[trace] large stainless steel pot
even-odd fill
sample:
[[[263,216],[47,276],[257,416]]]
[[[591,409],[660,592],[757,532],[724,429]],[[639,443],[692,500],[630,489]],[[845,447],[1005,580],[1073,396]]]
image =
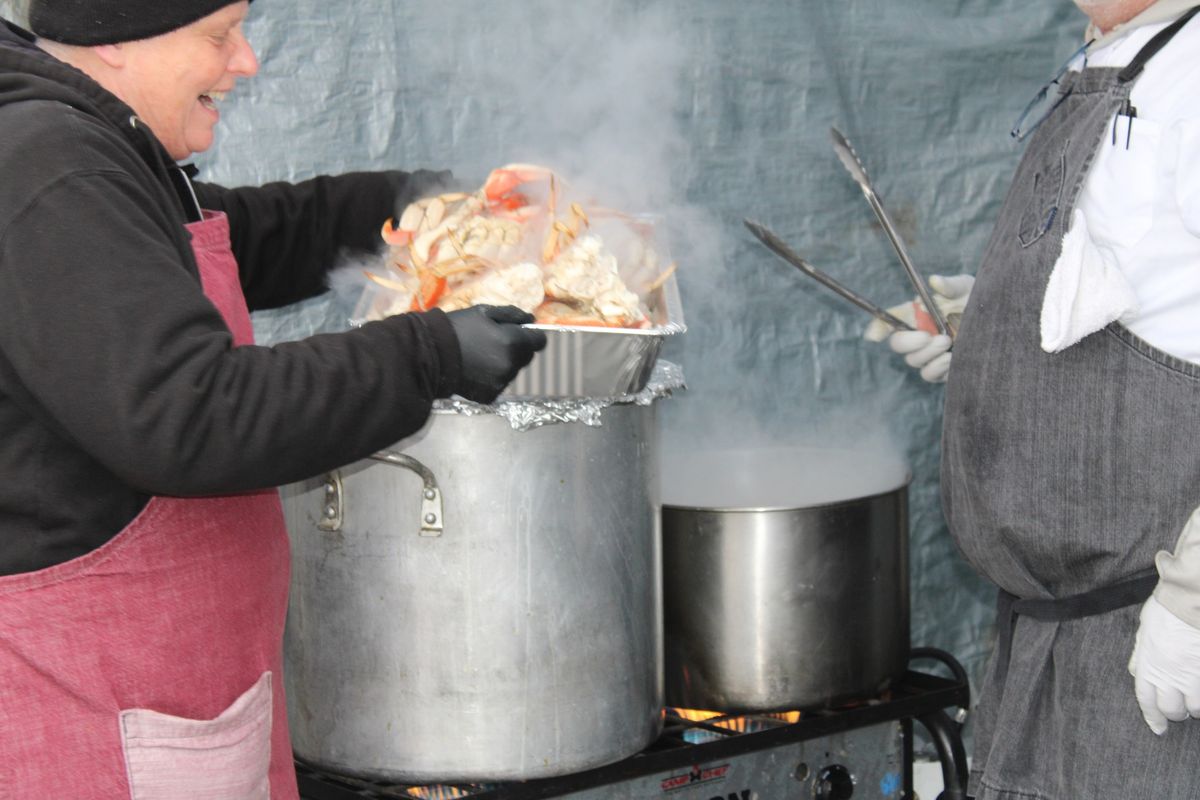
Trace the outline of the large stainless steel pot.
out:
[[[871,462],[856,453],[800,448],[750,453],[691,455],[668,471],[672,484],[664,487],[663,534],[667,705],[726,711],[778,710],[815,707],[873,695],[905,671],[909,647],[907,472],[898,462]]]
[[[518,432],[501,416],[437,412],[419,436],[322,479],[285,488],[283,494],[293,553],[293,576],[285,649],[285,671],[293,745],[299,756],[333,771],[406,782],[499,781],[571,773],[621,759],[645,747],[660,731],[663,693],[657,439],[655,406],[629,403],[605,408],[600,428],[573,421]]]

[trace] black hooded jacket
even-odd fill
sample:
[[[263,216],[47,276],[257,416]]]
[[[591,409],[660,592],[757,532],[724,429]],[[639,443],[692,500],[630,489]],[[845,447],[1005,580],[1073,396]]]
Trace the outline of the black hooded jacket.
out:
[[[425,423],[434,398],[449,396],[460,381],[460,352],[452,328],[441,311],[397,316],[353,330],[270,347],[233,347],[231,333],[201,288],[186,226],[194,204],[173,160],[131,109],[88,77],[37,49],[28,33],[0,23],[0,477],[0,575],[35,570],[82,555],[110,540],[156,495],[185,496],[232,493],[288,483],[354,461],[414,433]],[[360,173],[239,190],[195,183],[201,206],[228,213],[244,291],[251,310],[280,306],[324,291],[326,271],[342,248],[376,249],[381,224],[395,209],[434,187],[444,173]]]

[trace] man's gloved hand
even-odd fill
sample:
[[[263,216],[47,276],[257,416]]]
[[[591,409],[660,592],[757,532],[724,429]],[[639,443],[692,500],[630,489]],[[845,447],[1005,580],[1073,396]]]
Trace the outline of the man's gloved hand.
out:
[[[1146,723],[1154,733],[1161,736],[1167,731],[1169,721],[1182,721],[1190,717],[1200,717],[1200,630],[1178,618],[1152,596],[1142,607],[1139,627],[1128,669],[1134,680],[1136,698]]]
[[[903,355],[907,364],[919,370],[922,378],[932,383],[940,383],[946,380],[950,366],[952,338],[937,333],[931,317],[919,299],[887,309],[890,314],[915,327],[916,331],[896,330],[883,321],[876,319],[869,324],[864,334],[866,340],[878,342],[887,339],[892,350]],[[954,276],[930,276],[929,285],[934,301],[953,331],[957,329],[975,280],[973,276],[963,274]]]
[[[526,329],[519,326],[535,321],[533,316],[513,306],[498,306],[478,305],[446,313],[460,345],[462,379],[457,394],[469,400],[484,404],[491,404],[524,366],[532,360],[534,354],[546,346],[547,340],[544,331]]]

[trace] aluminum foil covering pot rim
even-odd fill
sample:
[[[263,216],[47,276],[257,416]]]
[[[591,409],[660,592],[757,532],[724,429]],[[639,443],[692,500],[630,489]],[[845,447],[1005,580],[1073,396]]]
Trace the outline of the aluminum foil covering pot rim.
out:
[[[514,430],[525,431],[551,424],[579,423],[594,427],[601,427],[603,410],[612,406],[633,404],[646,406],[672,395],[674,391],[686,388],[683,371],[679,365],[660,359],[655,364],[650,377],[637,393],[614,397],[520,398],[503,396],[492,405],[483,405],[457,397],[434,401],[433,410],[434,414],[457,414],[468,416],[495,415],[506,419]]]

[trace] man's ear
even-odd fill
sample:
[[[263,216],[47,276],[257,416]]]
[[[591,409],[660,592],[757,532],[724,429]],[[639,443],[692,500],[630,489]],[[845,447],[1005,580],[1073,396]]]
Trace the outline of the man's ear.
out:
[[[126,59],[126,55],[120,43],[115,44],[110,44],[94,46],[91,49],[102,62],[108,66],[115,69],[123,66]]]

